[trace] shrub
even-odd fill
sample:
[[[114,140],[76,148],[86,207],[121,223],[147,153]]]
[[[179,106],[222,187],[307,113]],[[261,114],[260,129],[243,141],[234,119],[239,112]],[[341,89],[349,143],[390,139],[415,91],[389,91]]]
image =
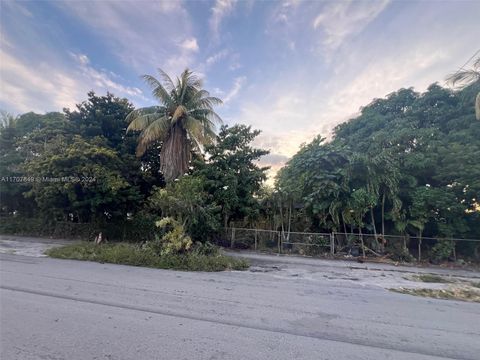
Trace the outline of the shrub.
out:
[[[156,240],[145,242],[144,249],[148,250],[158,255],[179,254],[184,253],[190,250],[193,244],[191,238],[185,234],[184,227],[176,220],[170,217],[166,217],[156,222],[156,227],[160,229],[161,233],[160,235],[156,234]]]
[[[453,253],[454,248],[454,244],[453,241],[444,240],[440,240],[435,244],[431,250],[430,255],[431,259],[435,261],[440,261],[449,259]]]
[[[411,255],[408,249],[404,244],[399,241],[393,241],[389,243],[388,244],[386,250],[387,253],[389,254],[391,259],[395,261],[406,262],[411,262],[415,261],[414,257]]]
[[[243,270],[249,267],[247,260],[233,258],[219,254],[218,249],[213,256],[194,251],[182,254],[164,254],[160,255],[147,248],[135,244],[127,243],[121,243],[96,245],[90,242],[82,242],[80,243],[50,249],[45,253],[53,258],[67,259],[71,259],[109,263],[157,268],[181,270],[194,271],[212,271],[235,270]]]

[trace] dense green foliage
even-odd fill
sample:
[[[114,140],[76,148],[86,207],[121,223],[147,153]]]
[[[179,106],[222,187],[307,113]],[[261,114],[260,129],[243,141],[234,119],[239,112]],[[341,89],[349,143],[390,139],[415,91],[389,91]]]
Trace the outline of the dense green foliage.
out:
[[[202,248],[195,249],[191,252],[183,254],[167,254],[159,255],[153,252],[143,248],[139,245],[123,243],[96,245],[92,243],[82,242],[83,243],[74,244],[50,249],[46,252],[49,256],[62,259],[69,259],[93,261],[99,262],[166,269],[170,269],[192,271],[212,271],[235,270],[243,270],[248,268],[248,263],[242,259],[237,259],[227,256],[219,254],[204,254]]]
[[[1,138],[10,143],[1,146],[2,172],[2,214],[15,212],[21,215],[40,217],[45,219],[81,222],[103,222],[118,218],[125,218],[126,214],[138,209],[154,185],[160,185],[164,182],[158,172],[158,159],[153,160],[146,154],[145,158],[137,159],[133,153],[137,137],[126,134],[127,123],[125,117],[133,109],[127,100],[117,98],[110,94],[100,97],[90,92],[88,100],[78,105],[76,111],[67,110],[63,113],[50,113],[43,115],[28,113],[18,117],[7,129],[2,129]]]
[[[283,241],[288,242],[291,231],[334,232],[342,234],[344,248],[356,246],[364,253],[394,253],[397,260],[408,260],[413,246],[420,253],[427,243],[430,258],[436,261],[447,260],[457,253],[478,255],[479,247],[472,243],[456,248],[450,240],[437,241],[426,238],[480,238],[480,122],[475,119],[474,105],[480,86],[477,80],[456,92],[433,84],[423,93],[402,89],[364,107],[357,117],[336,127],[331,142],[319,136],[303,146],[278,173],[274,190],[263,187],[267,169],[260,166],[258,160],[269,152],[252,146],[259,132],[246,125],[222,126],[217,136],[213,131],[214,106],[218,101],[201,88],[201,83],[188,71],[175,84],[165,76],[163,84],[147,76],[161,102],[160,106],[137,110],[125,99],[88,93],[88,99],[74,109],[40,115],[29,113],[16,117],[4,115],[0,125],[0,156],[2,232],[92,239],[101,231],[111,240],[146,242],[152,256],[188,255],[198,251],[199,243],[208,244],[225,237],[224,229],[230,226],[259,227],[281,231]],[[387,242],[387,235],[401,235],[402,242]],[[170,161],[167,185],[162,174],[167,171],[162,161]],[[181,159],[172,160],[172,152],[178,152],[183,148]],[[169,153],[164,146],[178,135]],[[407,243],[410,237],[417,237],[415,245]],[[161,231],[154,224],[162,218]],[[205,253],[210,245],[202,245]]]
[[[127,115],[134,109],[127,100],[117,98],[110,94],[99,96],[89,92],[88,100],[78,105],[75,111],[66,110],[62,113],[50,113],[43,115],[28,113],[16,118],[5,115],[0,132],[1,149],[0,168],[2,177],[1,196],[1,212],[3,217],[0,230],[4,233],[93,239],[100,231],[110,240],[135,241],[155,240],[155,221],[166,216],[173,217],[193,240],[204,242],[215,237],[223,223],[258,215],[259,205],[255,198],[265,177],[265,170],[255,163],[266,151],[252,148],[250,144],[259,132],[244,126],[222,127],[217,142],[206,147],[206,159],[199,157],[190,165],[189,174],[165,185],[161,174],[158,152],[162,144],[149,148],[140,159],[134,155],[139,136],[127,132]],[[225,174],[230,174],[227,179],[222,180]]]
[[[473,106],[480,84],[475,84],[456,92],[432,84],[422,95],[410,89],[403,89],[391,94],[384,99],[377,99],[362,109],[358,117],[336,127],[332,141],[328,143],[319,138],[304,146],[287,164],[278,175],[276,186],[284,195],[302,203],[310,220],[311,230],[395,234],[410,234],[418,236],[480,238],[480,135],[480,122],[476,121]]]

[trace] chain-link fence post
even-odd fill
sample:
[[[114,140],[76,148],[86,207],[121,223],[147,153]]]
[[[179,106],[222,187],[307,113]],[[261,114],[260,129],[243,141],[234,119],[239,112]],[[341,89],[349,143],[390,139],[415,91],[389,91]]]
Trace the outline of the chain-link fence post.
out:
[[[277,232],[278,234],[278,254],[281,254],[281,239],[282,235],[281,232]]]

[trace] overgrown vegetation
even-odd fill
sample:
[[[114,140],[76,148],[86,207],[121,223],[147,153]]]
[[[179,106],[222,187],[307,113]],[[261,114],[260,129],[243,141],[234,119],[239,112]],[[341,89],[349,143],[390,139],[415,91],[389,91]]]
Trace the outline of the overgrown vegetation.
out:
[[[243,270],[248,268],[248,262],[242,259],[238,259],[219,254],[215,249],[212,254],[211,245],[197,245],[193,247],[192,251],[184,253],[168,252],[169,253],[161,252],[151,251],[140,244],[120,243],[96,245],[91,242],[80,242],[82,243],[53,248],[47,251],[47,255],[55,258],[64,259],[71,259],[137,266],[142,266],[156,268],[181,270],[192,271],[212,271],[235,270]]]
[[[278,174],[274,188],[265,188],[266,168],[259,165],[259,161],[268,151],[252,146],[260,132],[244,125],[215,127],[215,121],[220,120],[212,108],[220,102],[203,90],[199,79],[186,70],[175,83],[162,72],[162,81],[146,77],[161,105],[143,109],[135,109],[129,101],[112,95],[98,96],[90,92],[87,99],[75,109],[41,115],[28,113],[16,117],[4,116],[0,130],[1,221],[0,232],[92,239],[101,231],[110,241],[146,242],[156,256],[183,249],[183,254],[190,254],[196,243],[225,242],[225,228],[233,225],[280,231],[286,243],[292,231],[343,233],[335,248],[337,252],[364,256],[368,254],[387,255],[398,261],[410,261],[416,258],[437,262],[461,259],[480,259],[480,243],[454,243],[447,238],[480,238],[480,122],[475,119],[474,106],[480,87],[477,77],[457,92],[433,83],[423,94],[410,89],[401,89],[362,108],[359,116],[336,127],[330,142],[319,136],[301,148]],[[171,230],[158,234],[155,222],[167,217],[163,225]],[[398,235],[397,241],[387,235]]]
[[[407,289],[403,288],[399,289],[389,289],[392,291],[404,294],[406,294],[440,299],[455,300],[474,302],[480,302],[480,292],[478,289],[458,287],[456,288],[453,287],[448,289]]]
[[[454,282],[453,280],[445,278],[441,276],[432,274],[419,274],[421,275],[417,275],[413,276],[414,279],[422,282],[431,283],[450,283]]]
[[[403,236],[405,242],[396,244],[392,254],[400,259],[408,259],[413,251],[417,258],[428,258],[436,262],[462,257],[479,259],[479,243],[455,243],[451,241],[436,241],[428,238],[480,238],[480,161],[480,122],[475,119],[474,102],[480,87],[479,80],[459,91],[453,91],[433,84],[422,94],[409,89],[402,89],[362,108],[360,116],[336,127],[333,140],[327,143],[320,137],[303,147],[278,174],[276,184],[278,206],[282,208],[280,223],[291,224],[293,230],[301,231],[306,228],[323,232],[340,232],[345,234],[342,246],[351,247],[350,239],[365,240],[365,246],[379,253],[388,250],[390,239],[386,234]],[[309,219],[309,223],[298,226],[295,204],[302,204],[301,214]],[[409,242],[408,237],[415,237],[414,241]]]

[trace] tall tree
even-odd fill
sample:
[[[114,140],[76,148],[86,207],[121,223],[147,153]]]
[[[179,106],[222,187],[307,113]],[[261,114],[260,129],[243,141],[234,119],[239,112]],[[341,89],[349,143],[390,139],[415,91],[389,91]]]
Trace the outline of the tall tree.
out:
[[[143,155],[148,147],[159,140],[163,142],[160,152],[160,169],[166,181],[171,181],[181,176],[187,172],[191,158],[191,151],[200,152],[204,146],[212,143],[216,137],[215,126],[221,123],[221,118],[214,112],[213,107],[222,103],[220,99],[210,96],[209,92],[202,88],[202,81],[187,68],[175,82],[164,72],[159,69],[162,82],[150,75],[143,75],[144,80],[152,87],[153,96],[160,102],[160,106],[153,106],[132,111],[126,118],[129,122],[128,131],[141,131],[138,142],[137,151],[137,156]]]
[[[262,183],[266,180],[266,172],[269,167],[260,167],[257,160],[270,152],[251,146],[254,139],[260,134],[260,130],[252,130],[250,126],[236,125],[231,127],[225,126],[221,127],[217,144],[205,147],[209,158],[204,162],[200,161],[196,162],[196,169],[195,174],[204,178],[206,191],[212,197],[212,201],[220,208],[224,227],[228,226],[230,221],[240,221],[255,218],[259,211],[259,202],[256,197],[260,191]]]

